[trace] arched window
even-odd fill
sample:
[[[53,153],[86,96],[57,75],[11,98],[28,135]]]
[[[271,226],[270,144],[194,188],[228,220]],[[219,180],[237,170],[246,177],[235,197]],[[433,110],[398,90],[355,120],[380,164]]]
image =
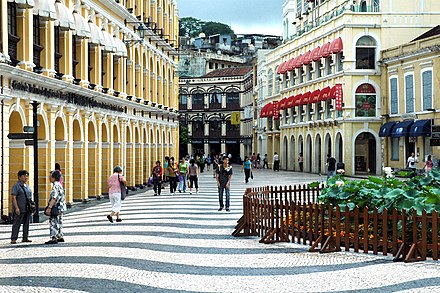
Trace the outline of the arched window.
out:
[[[356,89],[355,97],[356,117],[376,117],[376,112],[377,98],[376,91],[371,84],[365,83],[361,85]]]
[[[356,43],[356,69],[375,69],[376,51],[376,43],[374,39],[372,37],[368,36],[362,36]]]
[[[280,90],[281,78],[280,74],[278,72],[278,65],[275,70],[275,72],[277,72],[276,76],[275,77],[275,94],[279,94]]]
[[[268,73],[268,96],[272,96],[273,94],[273,81],[274,83],[273,79],[274,77],[273,71],[271,68]]]
[[[361,2],[361,10],[360,8],[361,12],[367,12],[367,3],[365,0]]]
[[[221,108],[222,100],[222,95],[220,90],[219,89],[215,89],[209,92],[209,100],[210,108],[215,109],[219,109]]]
[[[192,92],[192,109],[197,110],[202,110],[204,106],[204,94],[202,90],[196,90]]]

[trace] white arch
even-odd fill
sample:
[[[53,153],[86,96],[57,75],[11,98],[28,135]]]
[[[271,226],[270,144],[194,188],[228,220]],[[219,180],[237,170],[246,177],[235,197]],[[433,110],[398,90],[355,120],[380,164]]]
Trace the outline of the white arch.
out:
[[[18,98],[17,102],[10,106],[9,115],[9,120],[13,112],[18,112],[22,121],[22,124],[23,126],[27,125],[26,119],[25,118],[25,114],[23,108],[19,105],[20,101]]]
[[[45,129],[44,129],[46,140],[50,140],[49,133],[50,133],[49,128],[48,120],[46,111],[44,110],[43,103],[38,107],[37,112],[37,114],[40,114],[42,118],[45,125]]]

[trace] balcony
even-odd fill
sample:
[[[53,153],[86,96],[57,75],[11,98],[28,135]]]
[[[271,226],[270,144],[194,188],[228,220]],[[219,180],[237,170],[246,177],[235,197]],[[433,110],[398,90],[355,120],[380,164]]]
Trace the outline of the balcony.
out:
[[[240,104],[238,103],[227,103],[226,105],[226,109],[229,110],[240,110]]]
[[[179,102],[179,110],[187,110],[187,104],[180,104]]]
[[[221,103],[210,103],[209,105],[209,109],[221,109],[222,107]]]
[[[202,110],[204,109],[204,105],[201,103],[193,103],[192,105],[192,109],[195,110]]]

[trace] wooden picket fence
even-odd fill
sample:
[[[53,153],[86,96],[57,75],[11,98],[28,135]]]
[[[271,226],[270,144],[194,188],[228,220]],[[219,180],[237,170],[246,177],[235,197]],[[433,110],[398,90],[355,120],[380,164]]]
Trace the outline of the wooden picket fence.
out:
[[[334,252],[343,250],[348,251],[388,255],[392,253],[395,261],[402,261],[409,262],[425,260],[429,257],[437,261],[439,257],[439,215],[435,210],[430,216],[425,211],[420,215],[415,211],[382,210],[356,207],[350,211],[348,206],[344,207],[320,204],[317,200],[322,186],[310,188],[306,185],[295,186],[248,188],[243,197],[243,215],[238,222],[232,236],[259,236],[261,243],[292,242],[311,246],[309,252]]]

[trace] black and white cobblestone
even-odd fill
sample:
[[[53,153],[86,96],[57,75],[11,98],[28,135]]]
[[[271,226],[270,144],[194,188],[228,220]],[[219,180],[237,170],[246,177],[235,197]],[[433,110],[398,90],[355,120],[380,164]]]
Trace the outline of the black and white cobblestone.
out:
[[[243,175],[236,169],[232,184],[231,212],[217,212],[218,204],[215,182],[210,173],[202,173],[199,194],[178,194],[170,196],[166,189],[161,197],[153,197],[151,191],[130,196],[123,203],[122,212],[123,222],[110,224],[105,217],[109,209],[109,202],[103,202],[93,207],[70,213],[65,216],[66,242],[51,246],[42,244],[48,239],[48,223],[32,224],[30,235],[34,243],[9,245],[10,226],[0,226],[0,292],[440,292],[440,263],[433,261],[408,264],[391,262],[391,257],[346,252],[327,254],[309,253],[306,246],[288,243],[269,245],[260,244],[254,237],[234,238],[231,234],[242,209],[241,202],[245,187]],[[254,172],[255,179],[249,186],[296,184],[324,179],[315,175],[281,172],[276,174],[269,170],[258,170]]]

